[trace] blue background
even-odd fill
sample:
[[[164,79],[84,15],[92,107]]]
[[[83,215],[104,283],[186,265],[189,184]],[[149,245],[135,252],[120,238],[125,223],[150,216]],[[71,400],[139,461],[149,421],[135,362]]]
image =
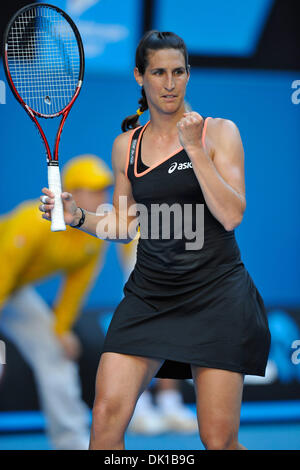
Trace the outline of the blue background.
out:
[[[141,32],[141,25],[139,20],[142,14],[142,8],[143,2],[140,0],[112,1],[114,0],[89,0],[81,2],[75,2],[71,0],[60,0],[60,1],[49,2],[61,8],[69,14],[78,28],[84,44],[86,65],[87,70],[104,74],[108,74],[115,73],[119,74],[128,73],[128,69],[134,66],[134,56],[133,52],[139,39]]]
[[[201,1],[195,0],[184,2],[177,0],[161,0],[156,11],[154,22],[154,27],[162,31],[174,31],[184,38],[190,53],[212,55],[226,55],[247,56],[254,52],[267,17],[273,4],[273,0],[253,0],[249,1],[233,0],[219,0]]]

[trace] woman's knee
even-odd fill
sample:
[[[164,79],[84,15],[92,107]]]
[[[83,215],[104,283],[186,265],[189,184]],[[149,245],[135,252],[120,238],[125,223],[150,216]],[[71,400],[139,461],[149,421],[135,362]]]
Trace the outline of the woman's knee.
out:
[[[92,419],[94,427],[109,430],[107,429],[112,429],[116,430],[116,428],[125,429],[130,419],[133,412],[134,406],[129,403],[123,399],[121,395],[113,396],[98,397],[95,401],[92,412]]]
[[[238,449],[239,445],[237,436],[234,432],[226,431],[218,431],[211,429],[204,432],[201,432],[200,435],[201,440],[206,450],[233,450]]]

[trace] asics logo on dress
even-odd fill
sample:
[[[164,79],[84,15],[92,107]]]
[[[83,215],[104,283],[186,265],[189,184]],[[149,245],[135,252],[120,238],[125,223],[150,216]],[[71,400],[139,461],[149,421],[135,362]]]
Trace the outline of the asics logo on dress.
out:
[[[192,162],[188,162],[180,163],[175,162],[169,167],[168,172],[169,174],[174,172],[177,168],[177,170],[182,170],[191,168],[192,170]]]

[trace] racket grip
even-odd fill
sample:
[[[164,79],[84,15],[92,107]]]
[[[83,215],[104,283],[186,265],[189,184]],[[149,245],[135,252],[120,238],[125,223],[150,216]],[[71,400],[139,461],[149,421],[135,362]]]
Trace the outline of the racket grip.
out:
[[[54,193],[55,203],[53,210],[51,212],[51,231],[55,232],[58,231],[62,231],[66,230],[66,227],[64,219],[63,210],[63,205],[61,197],[61,183],[60,172],[58,164],[54,165],[50,163],[48,166],[48,185],[50,190]]]

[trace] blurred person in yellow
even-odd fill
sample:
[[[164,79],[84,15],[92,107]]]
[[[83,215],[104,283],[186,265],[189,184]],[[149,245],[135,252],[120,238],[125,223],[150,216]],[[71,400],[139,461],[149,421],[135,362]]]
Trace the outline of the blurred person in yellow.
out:
[[[89,410],[81,397],[81,387],[77,361],[81,351],[80,340],[71,330],[81,310],[84,301],[98,273],[104,258],[106,243],[102,240],[91,237],[80,231],[76,231],[68,226],[66,231],[53,233],[40,216],[38,200],[30,200],[22,203],[9,213],[0,217],[0,329],[16,346],[33,371],[41,407],[45,415],[48,436],[54,449],[59,450],[73,450],[88,449],[90,421]],[[77,156],[68,161],[62,171],[62,183],[64,190],[71,191],[76,202],[94,212],[100,204],[106,203],[108,198],[108,189],[113,183],[113,176],[107,165],[98,156],[86,154]],[[57,274],[62,274],[62,282],[52,310],[34,287],[35,283]]]
[[[174,432],[192,434],[198,432],[198,426],[196,414],[184,403],[179,381],[172,379],[152,379],[150,386],[153,390],[153,395],[149,389],[144,391],[137,402],[133,416],[128,427],[128,431],[136,434],[153,435],[157,435],[166,432]],[[139,236],[139,231],[137,235],[129,244],[117,244],[118,254],[124,277],[124,282],[126,282],[136,262],[136,255]]]

